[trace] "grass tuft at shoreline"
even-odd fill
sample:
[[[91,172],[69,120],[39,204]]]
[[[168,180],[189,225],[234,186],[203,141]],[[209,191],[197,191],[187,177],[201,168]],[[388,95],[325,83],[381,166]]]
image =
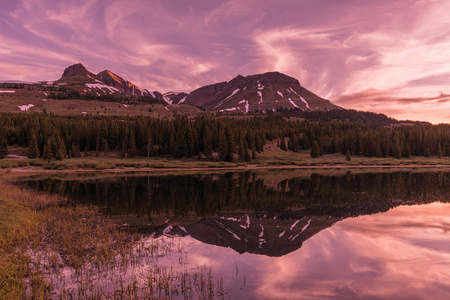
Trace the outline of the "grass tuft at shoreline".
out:
[[[100,216],[95,209],[83,206],[73,207],[59,206],[67,200],[56,196],[21,189],[0,180],[0,299],[14,299],[29,298],[44,299],[49,297],[52,290],[51,283],[44,276],[51,268],[55,269],[64,265],[77,269],[81,268],[87,261],[100,267],[110,263],[119,253],[124,254],[131,249],[132,241],[113,223]]]

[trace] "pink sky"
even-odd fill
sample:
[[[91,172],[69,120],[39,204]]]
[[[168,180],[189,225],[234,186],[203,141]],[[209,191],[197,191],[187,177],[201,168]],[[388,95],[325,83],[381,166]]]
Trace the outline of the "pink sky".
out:
[[[278,71],[297,78],[303,86],[343,107],[384,113],[394,118],[420,120],[436,123],[450,123],[450,36],[450,1],[438,0],[371,1],[365,0],[266,0],[216,0],[169,1],[157,0],[4,0],[0,12],[0,80],[22,80],[29,81],[58,79],[66,66],[80,62],[93,72],[108,69],[146,89],[162,91],[190,91],[204,85],[231,79],[238,74],[247,75],[272,71]]]

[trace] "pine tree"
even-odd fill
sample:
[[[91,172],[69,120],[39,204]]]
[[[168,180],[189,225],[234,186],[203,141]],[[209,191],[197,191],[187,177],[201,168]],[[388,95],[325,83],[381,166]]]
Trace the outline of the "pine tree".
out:
[[[313,145],[311,149],[311,153],[310,154],[312,158],[318,158],[320,155],[321,151],[317,141],[314,141]]]
[[[211,141],[207,132],[206,131],[203,137],[204,153],[204,154],[207,159],[211,159],[212,158],[212,154],[213,150],[212,149],[212,145]]]
[[[402,153],[400,145],[398,139],[395,139],[394,144],[393,152],[393,156],[398,159],[401,159],[402,157]]]
[[[65,155],[62,150],[61,148],[60,148],[55,156],[55,159],[60,161],[64,159]]]
[[[280,149],[286,151],[287,149],[285,139],[283,136],[281,139],[280,145]]]
[[[33,159],[35,159],[39,157],[40,155],[40,153],[36,136],[35,132],[33,131],[29,145],[28,154],[28,158]]]
[[[224,160],[225,160],[228,155],[228,146],[225,134],[223,130],[221,130],[219,131],[218,142],[218,147],[219,159]]]
[[[135,157],[136,155],[136,144],[134,130],[132,129],[130,129],[129,139],[128,146],[128,157]]]
[[[405,149],[405,157],[407,158],[411,158],[411,148],[409,144],[406,144]]]
[[[437,152],[437,156],[438,158],[442,158],[443,157],[443,153],[441,143],[439,143],[438,146]]]
[[[243,140],[244,140],[242,136],[239,140],[238,155],[239,159],[244,160],[245,160],[244,144]]]
[[[0,159],[5,159],[8,154],[7,143],[6,138],[2,137],[0,141]]]
[[[257,158],[256,149],[255,151],[255,146],[253,146],[252,149],[252,156],[251,157],[253,160]]]
[[[150,154],[152,150],[153,146],[152,137],[150,133],[148,133],[147,142],[146,148],[147,152],[147,157],[150,157]]]
[[[77,146],[74,144],[73,143],[70,151],[70,155],[73,159],[74,158],[80,157],[80,152],[78,146]]]
[[[50,145],[53,156],[53,158],[54,158],[59,149],[59,139],[58,141],[57,137],[53,136],[48,140],[50,141]]]
[[[346,156],[346,160],[349,161],[351,161],[352,158],[351,157],[350,150],[347,150]]]
[[[248,162],[249,161],[251,160],[251,157],[249,153],[248,143],[247,143],[246,139],[244,139],[243,144],[244,151],[243,149],[244,155],[244,160]]]
[[[231,162],[234,161],[234,151],[235,149],[233,135],[231,130],[230,127],[226,127],[225,131],[225,135],[227,144],[227,150],[225,158],[225,161]]]
[[[43,158],[47,160],[49,162],[54,158],[52,150],[52,141],[51,137],[47,142],[44,147],[43,154]]]
[[[103,138],[101,142],[101,146],[100,150],[104,152],[109,151],[109,149],[108,140],[105,138]]]

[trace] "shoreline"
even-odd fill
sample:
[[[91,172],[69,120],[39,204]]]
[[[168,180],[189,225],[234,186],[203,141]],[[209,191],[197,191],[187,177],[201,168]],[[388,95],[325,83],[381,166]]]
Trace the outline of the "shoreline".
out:
[[[442,164],[428,164],[424,165],[412,164],[386,165],[337,165],[329,164],[308,166],[306,165],[270,165],[253,164],[245,166],[204,167],[151,167],[122,167],[107,169],[83,169],[85,168],[60,170],[56,169],[48,169],[33,167],[28,167],[0,169],[0,178],[13,180],[22,177],[38,176],[69,175],[89,175],[93,176],[98,175],[102,176],[139,175],[149,175],[151,174],[161,176],[179,174],[191,174],[225,172],[265,171],[290,171],[303,170],[307,173],[331,173],[336,171],[345,173],[350,172],[360,171],[360,173],[375,172],[422,171],[446,171],[450,172],[450,165]]]

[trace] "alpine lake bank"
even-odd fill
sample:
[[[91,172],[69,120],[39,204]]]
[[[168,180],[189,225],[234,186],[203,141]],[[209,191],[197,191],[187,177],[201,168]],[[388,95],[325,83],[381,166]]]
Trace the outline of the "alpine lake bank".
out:
[[[209,161],[196,159],[148,158],[125,158],[92,154],[87,157],[50,161],[39,159],[29,159],[19,156],[0,160],[0,299],[21,299],[26,298],[41,299],[54,298],[67,299],[84,297],[103,298],[113,297],[127,299],[147,297],[168,298],[175,294],[181,294],[186,298],[201,298],[224,297],[223,280],[208,269],[182,273],[156,268],[148,275],[146,286],[140,288],[134,283],[123,285],[115,285],[108,291],[98,290],[91,282],[97,271],[108,269],[119,270],[130,264],[137,263],[144,257],[162,256],[178,250],[176,243],[155,242],[149,245],[141,245],[139,234],[100,214],[95,206],[66,206],[67,198],[21,188],[11,182],[32,176],[50,176],[66,178],[87,176],[98,178],[120,176],[126,174],[172,174],[209,173],[252,170],[269,171],[274,169],[286,171],[299,168],[306,177],[314,173],[339,174],[366,172],[395,172],[401,170],[450,170],[450,159],[433,157],[391,158],[373,158],[352,156],[350,162],[345,155],[339,154],[324,155],[313,159],[308,151],[295,153],[274,147],[261,153],[251,162],[233,162]],[[69,267],[80,276],[76,294],[65,289],[54,290],[51,281]]]

